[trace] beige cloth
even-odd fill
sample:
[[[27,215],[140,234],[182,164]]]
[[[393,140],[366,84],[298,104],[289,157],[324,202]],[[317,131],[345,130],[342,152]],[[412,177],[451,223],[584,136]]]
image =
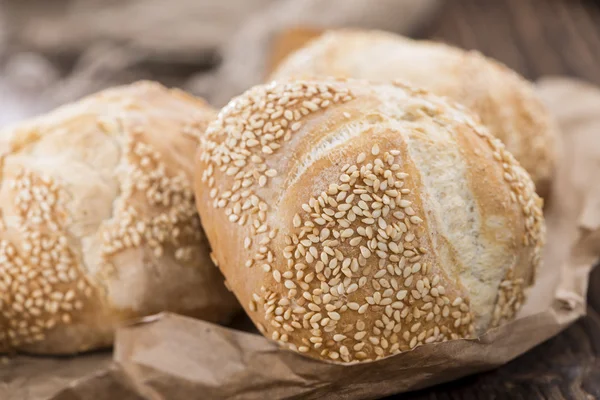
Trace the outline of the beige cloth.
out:
[[[431,17],[442,0],[377,0],[376,5],[370,0],[169,0],[123,0],[115,1],[93,0],[23,0],[0,2],[0,57],[9,40],[12,51],[32,51],[37,54],[11,54],[9,63],[32,72],[28,77],[0,70],[0,94],[6,99],[12,98],[11,104],[0,109],[0,125],[35,115],[110,86],[128,83],[141,79],[166,79],[165,85],[182,86],[218,106],[264,78],[273,39],[280,30],[299,25],[330,26],[358,26],[385,29],[402,33],[409,33]],[[56,72],[48,75],[46,69],[53,66],[44,57],[75,60],[75,66],[61,80]],[[199,73],[185,84],[188,76],[162,75],[148,70],[150,65],[167,72],[181,68]],[[32,91],[24,89],[32,79],[45,82]],[[220,58],[224,61],[219,71],[209,70]]]
[[[24,0],[6,2],[3,6],[8,17],[7,33],[16,46],[48,54],[79,54],[99,42],[114,44],[125,44],[134,49],[146,52],[147,56],[174,62],[196,62],[224,44],[239,27],[242,21],[251,14],[260,10],[276,0],[170,0],[166,2],[161,0],[122,0],[116,1],[94,0]]]
[[[203,74],[191,79],[185,87],[192,92],[206,96],[214,106],[223,106],[230,98],[239,94],[250,87],[261,82],[266,76],[274,38],[284,30],[296,27],[325,28],[348,27],[357,27],[386,30],[403,34],[409,34],[431,18],[442,2],[439,0],[280,0],[248,19],[227,43],[222,52],[223,62],[215,74]]]

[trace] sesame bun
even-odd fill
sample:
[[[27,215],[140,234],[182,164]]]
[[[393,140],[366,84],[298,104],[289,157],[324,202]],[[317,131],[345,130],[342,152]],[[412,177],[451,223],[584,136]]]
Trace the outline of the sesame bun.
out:
[[[223,278],[210,259],[209,251],[194,204],[192,182],[193,160],[199,136],[215,113],[206,103],[176,90],[169,90],[157,84],[142,82],[107,90],[0,133],[1,172],[0,193],[0,347],[5,350],[47,354],[73,353],[111,345],[115,326],[128,319],[168,310],[215,321],[225,320],[237,306],[234,298],[223,285]]]
[[[298,78],[318,76],[331,76],[382,81],[400,80],[412,85],[424,88],[442,96],[446,96],[466,106],[476,113],[492,134],[499,138],[533,178],[538,193],[543,197],[548,197],[557,159],[558,139],[556,125],[540,100],[536,97],[532,85],[507,67],[474,51],[469,52],[442,44],[424,41],[416,41],[393,34],[379,31],[340,30],[327,32],[290,56],[282,62],[272,75],[270,79]]]
[[[424,91],[396,85],[370,85],[364,82],[326,80],[279,82],[253,88],[230,102],[208,128],[197,155],[195,188],[200,215],[217,260],[232,289],[258,328],[268,337],[285,346],[315,358],[345,362],[379,359],[430,342],[473,337],[514,317],[524,301],[525,289],[532,284],[545,233],[540,200],[528,175],[498,141],[466,111]]]

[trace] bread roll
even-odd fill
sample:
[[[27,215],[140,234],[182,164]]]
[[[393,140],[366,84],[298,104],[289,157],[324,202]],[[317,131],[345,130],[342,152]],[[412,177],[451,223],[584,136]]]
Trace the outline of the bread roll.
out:
[[[210,261],[209,250],[194,206],[192,179],[194,158],[198,137],[215,113],[206,103],[176,90],[169,90],[157,84],[142,82],[133,85],[107,90],[0,133],[1,172],[0,193],[0,346],[4,350],[51,354],[73,353],[111,345],[115,327],[127,319],[167,310],[183,313],[214,321],[225,320],[236,308],[236,299],[224,288],[222,275]]]
[[[548,196],[557,158],[557,129],[554,122],[529,83],[505,66],[474,51],[468,52],[438,43],[411,40],[394,34],[377,31],[340,30],[327,32],[284,60],[272,75],[270,79],[280,79],[292,77],[335,76],[383,81],[399,79],[415,86],[427,89],[436,94],[449,97],[476,112],[492,134],[499,138],[533,178],[539,194],[543,197]]]
[[[535,194],[532,181],[502,144],[477,123],[472,114],[435,96],[410,87],[327,80],[280,82],[255,87],[229,103],[207,129],[197,156],[195,186],[199,211],[216,259],[231,288],[261,332],[283,345],[315,358],[349,363],[385,357],[426,343],[473,337],[504,321],[512,319],[523,303],[526,288],[532,284],[545,234],[540,198]]]

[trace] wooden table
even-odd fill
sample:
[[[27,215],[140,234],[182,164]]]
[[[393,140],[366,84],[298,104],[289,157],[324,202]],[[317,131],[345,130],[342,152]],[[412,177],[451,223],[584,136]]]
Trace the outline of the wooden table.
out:
[[[421,36],[440,40],[468,49],[476,49],[503,62],[529,79],[535,79],[544,75],[572,75],[600,85],[600,0],[446,0],[446,4],[440,12],[437,19],[421,32]]]
[[[476,49],[503,62],[532,80],[545,75],[568,75],[581,78],[600,85],[600,1],[570,0],[447,0],[437,19],[419,35],[425,38],[434,38],[469,49]],[[404,399],[417,400],[524,399],[600,399],[600,267],[593,274],[590,282],[588,315],[559,335],[497,370],[410,394],[395,396]]]

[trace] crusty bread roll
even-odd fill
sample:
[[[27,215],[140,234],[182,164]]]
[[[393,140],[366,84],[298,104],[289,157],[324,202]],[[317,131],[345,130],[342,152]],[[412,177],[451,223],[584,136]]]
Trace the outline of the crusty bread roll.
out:
[[[540,198],[535,194],[532,181],[502,144],[478,124],[470,113],[420,89],[355,81],[299,81],[257,86],[231,101],[209,126],[199,148],[196,165],[196,198],[203,225],[217,261],[232,289],[260,331],[287,347],[316,358],[346,362],[379,359],[430,342],[472,337],[513,317],[523,303],[525,289],[532,284],[545,234]]]
[[[130,318],[167,310],[183,313],[214,321],[226,319],[238,306],[234,298],[224,287],[222,275],[210,260],[209,251],[194,204],[192,183],[193,161],[199,135],[216,113],[206,103],[176,90],[169,90],[157,84],[141,82],[133,85],[107,90],[0,133],[1,176],[0,191],[0,347],[5,350],[53,354],[72,353],[111,345],[116,325]]]
[[[492,134],[499,138],[533,178],[538,193],[543,197],[548,196],[557,158],[557,144],[558,138],[556,125],[528,82],[506,67],[473,51],[467,52],[460,49],[432,42],[411,40],[394,34],[379,31],[339,30],[327,32],[290,56],[282,62],[272,75],[270,79],[299,78],[318,76],[334,76],[382,81],[397,79],[429,90],[436,94],[449,97],[476,112]]]

